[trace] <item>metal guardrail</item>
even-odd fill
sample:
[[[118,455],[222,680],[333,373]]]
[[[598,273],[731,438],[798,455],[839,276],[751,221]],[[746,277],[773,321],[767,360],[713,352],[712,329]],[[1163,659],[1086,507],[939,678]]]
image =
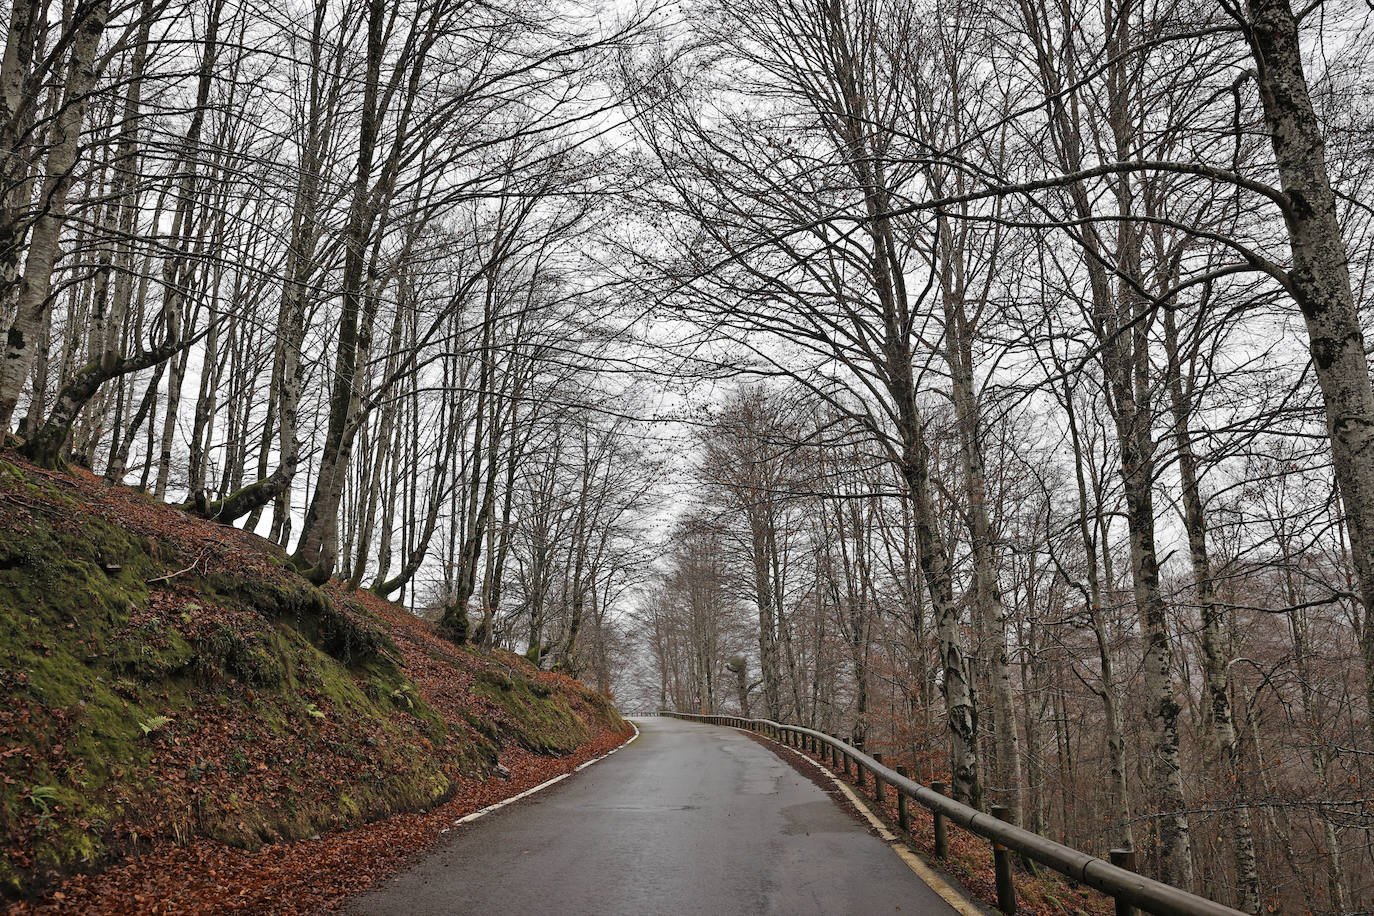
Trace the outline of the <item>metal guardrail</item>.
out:
[[[1115,898],[1117,916],[1129,916],[1137,908],[1158,916],[1247,916],[1238,910],[1138,874],[1122,866],[1134,863],[1134,851],[1112,850],[1113,863],[1053,841],[950,798],[937,789],[914,782],[908,775],[883,765],[880,758],[868,755],[833,736],[811,729],[764,720],[720,715],[701,715],[660,710],[658,715],[750,730],[798,748],[814,752],[848,774],[853,764],[861,790],[870,775],[875,795],[880,801],[886,785],[898,793],[899,821],[905,820],[906,799],[914,800],[933,813],[935,820],[935,852],[938,858],[948,854],[946,821],[950,821],[993,843],[999,908],[1009,915],[1017,910],[1009,850]]]

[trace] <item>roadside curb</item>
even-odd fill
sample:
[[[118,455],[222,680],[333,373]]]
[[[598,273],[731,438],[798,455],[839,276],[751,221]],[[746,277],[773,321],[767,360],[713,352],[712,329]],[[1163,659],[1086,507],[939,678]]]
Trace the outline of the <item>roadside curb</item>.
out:
[[[626,741],[602,755],[579,764],[570,772],[561,774],[529,789],[464,816],[455,820],[450,827],[444,828],[441,833],[446,833],[454,827],[474,821],[488,814],[535,794],[616,753],[635,741],[640,735],[640,731],[632,721],[626,720],[635,732]]]
[[[987,916],[988,911],[965,890],[945,877],[913,850],[904,839],[892,831],[885,822],[872,811],[867,800],[854,791],[852,787],[810,756],[787,748],[827,778],[863,816],[877,834],[910,869],[921,880],[962,916]],[[759,738],[778,748],[786,748],[784,744],[753,731],[735,727],[734,730],[750,736]]]

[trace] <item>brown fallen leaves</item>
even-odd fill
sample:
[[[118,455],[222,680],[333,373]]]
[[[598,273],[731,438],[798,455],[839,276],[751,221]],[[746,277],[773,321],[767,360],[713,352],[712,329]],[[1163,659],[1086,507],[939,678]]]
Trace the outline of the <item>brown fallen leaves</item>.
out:
[[[405,863],[434,844],[446,829],[476,829],[476,825],[453,827],[454,820],[560,775],[626,741],[628,734],[604,730],[574,754],[563,758],[544,757],[513,746],[502,753],[500,762],[512,772],[508,780],[467,781],[451,800],[424,813],[398,815],[350,830],[332,831],[316,839],[272,844],[250,853],[206,838],[153,851],[99,875],[72,877],[40,904],[12,904],[8,914],[73,913],[124,916],[200,914],[273,914],[297,916],[335,909],[348,898],[395,874]]]
[[[137,746],[146,750],[147,763],[98,761],[111,766],[97,790],[124,815],[102,829],[139,853],[96,874],[77,874],[48,887],[37,901],[5,904],[7,913],[158,914],[302,914],[327,909],[382,880],[430,845],[459,817],[530,788],[622,743],[629,734],[605,702],[568,677],[533,670],[518,655],[457,649],[404,609],[332,582],[325,587],[337,614],[362,629],[378,625],[390,639],[386,650],[445,727],[436,731],[407,712],[403,696],[384,717],[364,727],[309,680],[310,671],[294,670],[293,702],[305,705],[266,728],[259,713],[277,694],[235,674],[184,675],[170,697],[157,672],[111,682],[115,705],[140,703],[164,714],[148,721]],[[131,607],[112,638],[156,650],[175,634],[197,645],[216,637],[248,650],[265,649],[276,623],[241,606],[222,606],[198,582],[226,571],[243,581],[297,582],[277,548],[247,533],[207,522],[79,470],[69,475],[41,471],[4,454],[31,481],[42,479],[44,487],[0,486],[0,523],[19,533],[41,525],[79,539],[93,516],[144,539],[156,565],[145,599]],[[43,703],[28,689],[29,675],[22,667],[0,665],[0,683],[10,700],[0,708],[0,776],[16,791],[65,773],[79,785],[84,772],[70,750],[88,727],[80,708]],[[363,786],[391,812],[414,802],[390,803],[419,758],[442,778],[449,791],[426,811],[401,814],[291,842],[275,842],[250,850],[208,838],[217,823],[271,840],[280,836],[249,817],[291,806],[335,812],[340,794]],[[477,681],[520,669],[522,677],[540,682],[582,721],[590,738],[565,757],[538,755],[519,743],[520,723]],[[47,807],[73,820],[82,813],[31,802],[0,839],[7,861],[20,869],[34,866],[34,836],[45,836]],[[107,665],[79,616],[66,626],[78,664]],[[379,813],[370,808],[312,822],[358,823]],[[475,748],[492,746],[498,760],[473,758]]]

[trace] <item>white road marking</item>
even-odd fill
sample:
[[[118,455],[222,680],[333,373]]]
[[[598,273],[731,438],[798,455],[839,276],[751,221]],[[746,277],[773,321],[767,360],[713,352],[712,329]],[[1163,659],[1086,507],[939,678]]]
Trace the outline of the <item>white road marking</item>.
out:
[[[564,773],[527,790],[462,817],[452,823],[456,826],[474,821],[492,812],[536,793],[569,777],[572,773]],[[640,732],[633,722],[629,722],[634,730],[634,734],[625,742],[600,756],[587,761],[575,768],[573,772],[579,771],[615,753],[619,750],[627,746],[639,737]]]

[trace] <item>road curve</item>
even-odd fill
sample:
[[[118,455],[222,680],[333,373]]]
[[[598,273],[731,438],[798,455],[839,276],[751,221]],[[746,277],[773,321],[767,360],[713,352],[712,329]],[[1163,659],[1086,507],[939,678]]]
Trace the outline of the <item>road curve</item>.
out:
[[[955,912],[882,842],[834,803],[818,786],[764,747],[735,730],[670,719],[637,719],[642,737],[619,753],[538,794],[453,830],[426,858],[352,904],[345,912],[370,916],[427,916],[431,914],[685,914],[951,914]]]

